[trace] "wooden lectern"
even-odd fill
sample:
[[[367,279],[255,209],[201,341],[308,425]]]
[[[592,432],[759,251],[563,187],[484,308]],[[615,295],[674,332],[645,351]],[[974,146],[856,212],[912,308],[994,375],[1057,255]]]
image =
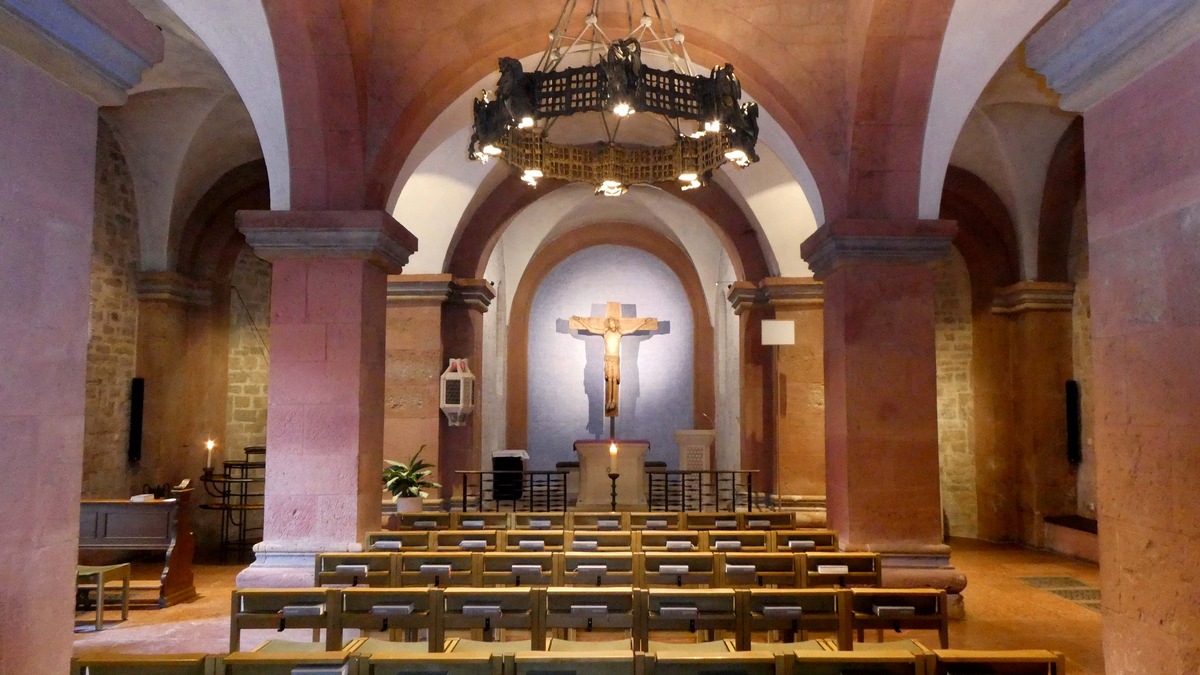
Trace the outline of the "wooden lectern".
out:
[[[580,486],[576,509],[582,511],[609,511],[611,507],[611,491],[612,483],[608,475],[613,467],[610,446],[613,440],[576,440],[574,447],[580,461]],[[615,441],[618,449],[615,465],[616,473],[620,474],[616,481],[617,493],[617,510],[645,511],[648,507],[645,491],[644,461],[650,445],[648,440],[619,440]]]

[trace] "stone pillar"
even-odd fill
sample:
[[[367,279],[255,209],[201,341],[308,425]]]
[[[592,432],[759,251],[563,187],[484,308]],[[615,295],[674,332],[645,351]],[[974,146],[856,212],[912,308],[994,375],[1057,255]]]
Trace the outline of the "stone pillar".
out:
[[[1075,471],[1066,458],[1065,381],[1071,377],[1072,318],[1073,286],[1066,283],[1022,282],[997,291],[992,312],[1008,318],[1011,422],[1005,444],[1011,452],[1016,481],[1017,537],[1026,544],[1036,547],[1043,546],[1043,516],[1076,513]]]
[[[238,575],[238,586],[311,586],[313,558],[317,552],[360,550],[364,531],[379,527],[382,462],[387,273],[398,273],[416,247],[416,238],[383,211],[288,212],[242,211],[237,216],[238,226],[257,255],[272,262],[271,320],[272,345],[268,408],[264,540],[255,547],[256,561]]]
[[[778,483],[778,501],[785,508],[797,510],[797,518],[807,526],[825,526],[825,439],[823,305],[822,284],[810,278],[767,278],[760,283],[760,289],[772,308],[776,319],[794,321],[796,344],[776,347],[777,397],[775,409]]]
[[[123,103],[125,89],[136,83],[143,69],[162,58],[162,34],[124,2],[70,4],[65,0],[46,0],[36,3],[4,3],[0,21],[0,161],[7,167],[0,195],[0,383],[0,434],[6,440],[0,454],[0,493],[13,511],[0,523],[0,672],[41,675],[67,672],[73,644],[74,572],[77,558],[85,397],[86,355],[89,336],[89,277],[93,223],[98,106]],[[82,36],[89,40],[88,51],[78,49]]]
[[[949,567],[949,547],[943,544],[939,478],[934,330],[934,279],[930,263],[946,257],[956,228],[950,221],[881,221],[843,220],[822,227],[802,244],[802,253],[818,279],[824,281],[827,512],[830,527],[838,532],[841,546],[848,550],[873,550],[885,553],[885,584],[894,586],[929,585],[958,593],[966,580]]]
[[[483,316],[496,294],[492,284],[482,279],[454,279],[449,299],[443,307],[441,340],[444,350],[440,373],[446,366],[447,360],[453,358],[467,358],[469,367],[476,377],[475,396],[476,408],[462,426],[451,427],[444,415],[439,416],[440,440],[443,451],[438,469],[444,495],[450,499],[461,490],[461,477],[456,471],[490,469],[490,462],[483,465],[482,426],[483,411],[480,384],[484,378],[486,365],[483,361]],[[488,453],[504,448],[487,448]]]
[[[739,317],[741,337],[740,348],[741,404],[740,429],[741,434],[740,465],[735,467],[716,467],[720,469],[741,469],[758,471],[753,478],[756,491],[771,495],[777,493],[774,477],[776,447],[775,430],[775,410],[771,403],[775,398],[775,369],[772,349],[762,345],[761,322],[765,319],[774,319],[774,314],[761,289],[752,282],[735,282],[727,295],[735,314]]]

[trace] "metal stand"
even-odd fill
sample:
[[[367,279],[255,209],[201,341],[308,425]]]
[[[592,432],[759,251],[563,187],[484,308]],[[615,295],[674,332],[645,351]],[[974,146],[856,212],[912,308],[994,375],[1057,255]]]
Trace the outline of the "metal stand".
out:
[[[607,474],[611,482],[611,510],[615,513],[617,505],[617,494],[616,481],[620,474],[611,472]]]

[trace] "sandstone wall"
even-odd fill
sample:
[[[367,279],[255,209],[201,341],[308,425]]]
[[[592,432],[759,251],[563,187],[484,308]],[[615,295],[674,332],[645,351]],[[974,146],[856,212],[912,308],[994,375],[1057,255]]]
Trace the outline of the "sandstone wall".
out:
[[[110,128],[101,119],[97,138],[95,208],[91,265],[89,335],[87,356],[82,497],[87,498],[118,498],[130,496],[137,478],[127,463],[131,381],[135,374],[138,304],[136,287],[139,253],[137,216],[132,178],[121,149]]]
[[[228,358],[228,378],[225,438],[226,451],[224,457],[241,460],[243,447],[251,445],[264,445],[266,441],[267,391],[269,359],[269,344],[271,264],[258,257],[246,246],[239,255],[231,276]]]
[[[942,505],[952,536],[978,537],[978,511],[974,441],[974,393],[971,370],[973,344],[970,281],[965,263],[958,251],[953,251],[950,258],[935,268],[935,340],[936,345],[939,455]]]

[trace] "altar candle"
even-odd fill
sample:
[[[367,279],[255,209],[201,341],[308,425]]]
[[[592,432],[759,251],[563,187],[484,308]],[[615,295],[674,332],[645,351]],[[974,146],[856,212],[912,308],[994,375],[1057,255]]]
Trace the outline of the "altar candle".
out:
[[[206,460],[206,467],[210,469],[212,468],[212,452],[215,446],[215,442],[211,439],[206,442],[207,457]]]
[[[617,473],[617,458],[618,448],[614,441],[613,443],[610,443],[609,453],[610,453],[609,473]]]

